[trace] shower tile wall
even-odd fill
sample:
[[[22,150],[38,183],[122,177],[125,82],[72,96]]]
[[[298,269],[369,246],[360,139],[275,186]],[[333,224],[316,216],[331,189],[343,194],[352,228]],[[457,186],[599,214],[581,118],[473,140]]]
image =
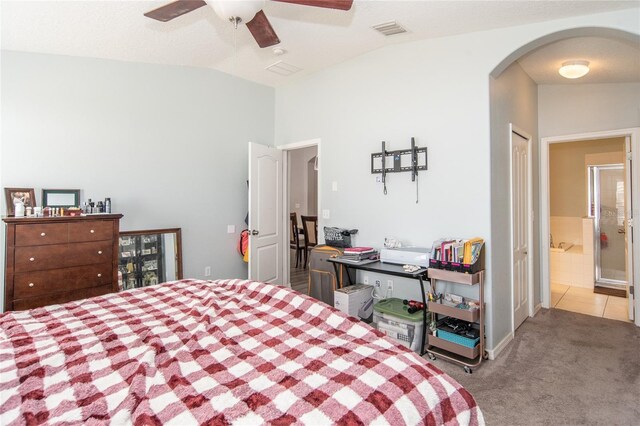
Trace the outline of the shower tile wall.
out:
[[[551,261],[551,282],[560,284],[593,289],[594,285],[594,263],[593,240],[593,221],[589,218],[567,217],[552,217],[550,223],[554,246],[558,247],[560,243],[573,244],[571,248],[564,252],[551,251],[550,255]]]

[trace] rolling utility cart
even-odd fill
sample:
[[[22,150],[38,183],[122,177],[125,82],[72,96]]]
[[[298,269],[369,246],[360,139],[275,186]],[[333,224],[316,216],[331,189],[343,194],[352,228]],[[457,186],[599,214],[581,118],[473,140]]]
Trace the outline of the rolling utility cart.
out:
[[[427,272],[431,283],[431,294],[437,294],[438,281],[444,281],[458,285],[477,286],[479,296],[477,309],[464,309],[444,303],[441,299],[436,301],[429,301],[428,308],[436,321],[437,327],[434,336],[433,329],[429,331],[427,354],[432,361],[438,357],[458,364],[464,367],[465,372],[472,373],[472,368],[479,366],[483,359],[488,358],[485,351],[484,312],[484,270],[474,273],[464,273],[440,269],[429,268]],[[477,339],[467,337],[456,334],[444,324],[444,317],[458,319],[468,322],[473,323],[473,327],[480,331]]]

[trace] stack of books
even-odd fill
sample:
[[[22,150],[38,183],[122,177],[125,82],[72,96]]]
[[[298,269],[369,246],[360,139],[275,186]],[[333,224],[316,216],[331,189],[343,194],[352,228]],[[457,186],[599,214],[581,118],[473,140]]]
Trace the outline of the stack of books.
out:
[[[482,238],[474,238],[466,240],[460,239],[444,239],[435,240],[431,253],[431,259],[442,262],[448,262],[456,264],[474,264],[477,260],[480,254],[484,241]]]
[[[379,259],[379,251],[371,247],[353,247],[349,248],[345,248],[341,259],[347,261],[357,263],[367,261],[374,261]]]

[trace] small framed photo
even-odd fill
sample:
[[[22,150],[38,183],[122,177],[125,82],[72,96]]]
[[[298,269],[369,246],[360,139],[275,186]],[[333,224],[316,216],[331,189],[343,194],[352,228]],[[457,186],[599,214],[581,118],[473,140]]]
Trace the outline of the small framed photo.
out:
[[[73,207],[80,207],[80,189],[42,189],[42,201],[43,207],[60,207],[64,208]]]
[[[143,249],[142,251],[142,255],[148,255],[152,254],[151,251],[151,249]]]
[[[36,207],[35,192],[33,188],[5,188],[5,196],[7,207],[7,216],[14,216],[15,212],[15,203],[19,201],[23,203],[25,207]]]
[[[129,251],[124,251],[121,253],[121,257],[126,258],[131,257],[131,252]]]

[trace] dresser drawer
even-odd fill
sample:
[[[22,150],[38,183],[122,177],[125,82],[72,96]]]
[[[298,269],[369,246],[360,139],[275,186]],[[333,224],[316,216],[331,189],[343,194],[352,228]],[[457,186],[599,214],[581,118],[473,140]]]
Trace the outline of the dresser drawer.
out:
[[[64,266],[79,266],[95,264],[113,261],[112,253],[113,247],[113,241],[96,241],[98,242],[93,242],[70,244],[67,246],[66,255]]]
[[[19,273],[14,276],[14,298],[22,298],[40,296],[63,291],[67,291],[110,284],[112,281],[112,263],[103,263],[103,264],[51,270]]]
[[[81,299],[103,295],[113,292],[111,284],[102,286],[82,289],[66,292],[53,293],[49,295],[45,295],[26,298],[14,299],[12,309],[15,310],[24,310],[55,304],[60,304]]]
[[[97,220],[90,221],[86,221],[71,223],[69,223],[69,242],[79,242],[94,241],[111,240],[113,239],[114,227],[113,221]]]
[[[23,272],[47,270],[78,266],[97,264],[112,261],[112,241],[98,241],[96,242],[69,244],[39,246],[17,247],[15,250],[15,273]]]
[[[67,244],[60,244],[58,245],[30,246],[24,247],[16,247],[15,252],[15,272],[23,272],[44,270],[61,268],[67,266],[65,262],[67,258]]]
[[[16,225],[15,236],[15,244],[17,247],[24,246],[31,246],[66,243],[68,240],[68,224],[64,223],[54,223],[52,224]]]

